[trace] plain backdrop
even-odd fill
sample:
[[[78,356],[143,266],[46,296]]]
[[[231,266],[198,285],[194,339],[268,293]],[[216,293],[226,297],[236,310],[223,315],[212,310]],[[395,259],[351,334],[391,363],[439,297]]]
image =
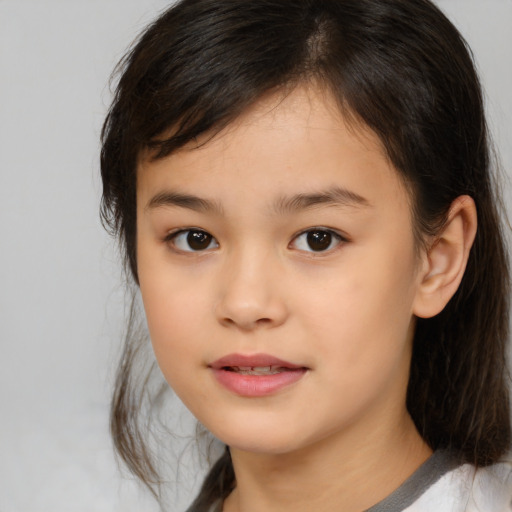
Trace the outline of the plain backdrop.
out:
[[[111,97],[108,82],[110,72],[136,34],[169,3],[162,0],[0,0],[0,425],[0,512],[136,512],[155,509],[131,480],[119,476],[107,431],[109,395],[123,327],[124,299],[122,276],[114,242],[102,230],[98,215],[100,188],[98,159],[100,127]],[[472,46],[485,86],[491,127],[507,175],[512,167],[512,0],[439,0],[439,4],[456,24]],[[182,510],[194,491],[194,484],[182,485],[173,510]],[[511,186],[506,182],[506,202],[511,204]]]

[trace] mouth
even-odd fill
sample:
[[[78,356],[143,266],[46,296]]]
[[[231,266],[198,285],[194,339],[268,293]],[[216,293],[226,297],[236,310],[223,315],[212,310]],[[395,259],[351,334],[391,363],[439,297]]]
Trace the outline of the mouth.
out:
[[[237,354],[231,354],[220,359],[209,365],[217,381],[231,392],[244,397],[260,397],[273,394],[301,380],[310,368],[282,360],[265,354],[260,354],[249,356]]]
[[[296,371],[302,368],[293,368],[278,366],[274,366],[271,365],[267,366],[260,366],[256,367],[244,366],[225,366],[220,369],[231,372],[235,372],[242,375],[251,375],[260,376],[275,375],[284,372]]]

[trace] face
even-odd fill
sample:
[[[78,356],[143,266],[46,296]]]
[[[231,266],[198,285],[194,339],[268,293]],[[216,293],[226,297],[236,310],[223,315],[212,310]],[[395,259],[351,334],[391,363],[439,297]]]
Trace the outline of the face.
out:
[[[413,326],[413,307],[419,281],[408,194],[373,133],[363,127],[347,126],[330,98],[315,90],[298,89],[285,98],[269,97],[259,102],[216,137],[198,148],[187,147],[160,161],[141,160],[138,171],[137,196],[137,255],[140,286],[155,354],[165,378],[195,416],[220,439],[232,447],[260,453],[287,453],[351,431],[368,432],[378,424],[398,422],[404,413]]]

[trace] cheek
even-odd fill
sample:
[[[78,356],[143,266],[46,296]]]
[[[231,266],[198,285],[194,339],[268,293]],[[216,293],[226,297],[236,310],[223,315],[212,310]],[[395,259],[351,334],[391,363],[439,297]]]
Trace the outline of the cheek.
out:
[[[169,385],[191,411],[196,415],[196,409],[207,400],[206,391],[208,387],[202,380],[205,361],[202,359],[211,341],[205,335],[205,329],[200,320],[204,317],[196,294],[193,301],[191,296],[183,293],[177,294],[161,290],[157,293],[150,293],[155,291],[147,287],[143,296],[151,342],[156,359],[162,373]]]
[[[414,254],[410,251],[399,251],[379,250],[377,246],[374,250],[355,251],[350,261],[346,262],[346,272],[342,269],[338,278],[326,284],[321,293],[311,298],[304,308],[303,316],[309,332],[316,332],[318,342],[316,348],[320,360],[328,362],[334,360],[343,368],[348,381],[352,376],[359,374],[370,375],[384,365],[392,366],[404,356],[404,350],[408,353],[410,342],[410,326],[412,318],[412,305],[415,288],[415,265]]]
[[[139,261],[140,288],[145,310],[149,332],[156,358],[161,369],[166,378],[173,387],[175,380],[180,380],[185,369],[192,363],[199,364],[197,357],[198,350],[210,342],[204,332],[208,332],[204,324],[208,307],[206,301],[206,296],[199,287],[201,283],[192,284],[184,277],[183,273],[170,273],[169,269],[154,260],[147,266],[143,254]]]

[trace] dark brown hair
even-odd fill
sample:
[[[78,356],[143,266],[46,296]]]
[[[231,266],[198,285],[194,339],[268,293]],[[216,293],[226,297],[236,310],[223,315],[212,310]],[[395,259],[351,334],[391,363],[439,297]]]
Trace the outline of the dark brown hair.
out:
[[[429,0],[183,0],[166,11],[146,30],[119,66],[120,79],[102,133],[101,169],[103,181],[102,219],[120,239],[130,273],[137,283],[135,200],[137,157],[149,148],[158,160],[202,134],[213,136],[269,91],[288,91],[307,81],[323,85],[336,99],[344,114],[370,127],[379,137],[390,159],[411,192],[415,231],[419,240],[438,231],[454,198],[464,194],[472,196],[477,206],[479,227],[460,288],[442,313],[431,319],[419,319],[416,329],[406,405],[421,435],[433,449],[448,448],[462,461],[485,466],[498,460],[510,447],[510,425],[506,362],[509,304],[509,271],[490,168],[488,140],[481,89],[470,52],[464,40],[447,18]],[[150,486],[158,478],[144,444],[144,433],[139,427],[141,401],[151,400],[139,390],[134,371],[137,353],[147,341],[129,334],[120,368],[112,406],[111,426],[116,448],[131,470]],[[205,510],[214,500],[229,494],[235,483],[228,450],[210,472],[194,510]]]

